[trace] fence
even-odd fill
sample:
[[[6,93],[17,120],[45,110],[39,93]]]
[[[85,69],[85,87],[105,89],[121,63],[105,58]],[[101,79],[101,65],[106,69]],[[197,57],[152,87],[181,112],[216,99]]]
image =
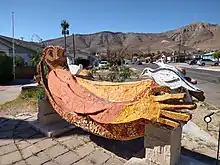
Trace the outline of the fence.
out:
[[[15,71],[16,79],[27,79],[31,78],[32,79],[36,73],[36,69],[32,67],[16,67]]]

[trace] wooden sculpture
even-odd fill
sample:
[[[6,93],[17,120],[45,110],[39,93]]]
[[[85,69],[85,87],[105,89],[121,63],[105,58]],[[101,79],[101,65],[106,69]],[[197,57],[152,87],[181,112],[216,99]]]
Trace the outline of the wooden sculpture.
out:
[[[72,75],[65,65],[66,59],[63,48],[50,46],[43,50],[43,55],[38,65],[38,71],[41,78],[40,82],[44,88],[49,100],[55,111],[67,121],[94,134],[108,138],[120,140],[129,140],[144,136],[144,129],[146,124],[153,123],[168,127],[175,128],[179,126],[179,121],[186,122],[192,117],[188,114],[177,111],[183,109],[196,109],[196,104],[192,103],[185,103],[184,101],[185,94],[183,93],[170,94],[170,89],[166,87],[157,86],[154,81],[149,79],[147,80],[129,83],[120,83],[100,82],[89,80],[87,80],[76,75]],[[43,63],[45,62],[49,69],[49,73],[45,73]]]

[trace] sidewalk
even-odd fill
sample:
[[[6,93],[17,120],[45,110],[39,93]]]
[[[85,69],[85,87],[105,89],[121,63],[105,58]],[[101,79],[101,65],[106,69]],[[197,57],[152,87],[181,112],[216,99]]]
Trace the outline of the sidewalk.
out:
[[[32,117],[33,116],[28,114],[22,115],[15,117],[10,117],[0,118],[0,165],[27,165],[25,164],[37,165],[43,164],[44,165],[71,165],[69,164],[78,165],[114,165],[123,165],[126,161],[126,159],[129,159],[137,153],[143,146],[143,139],[138,139],[134,141],[121,142],[107,139],[95,136],[86,132],[79,128],[77,128],[62,136],[54,139],[48,138],[43,135],[32,128],[24,119]]]
[[[28,164],[35,165],[105,165],[122,165],[128,160],[133,157],[143,158],[144,154],[143,152],[140,152],[143,147],[143,138],[138,139],[129,141],[119,141],[107,139],[100,137],[96,136],[86,132],[79,128],[77,128],[62,136],[54,139],[48,138],[43,135],[32,128],[26,121],[31,119],[34,114],[20,114],[15,117],[11,116],[0,117],[0,165],[24,165]],[[189,155],[182,154],[181,157],[181,165],[189,165],[187,164],[196,165],[208,165],[204,162],[202,163],[193,159],[194,158]],[[198,159],[202,158],[197,156]]]
[[[11,86],[0,86],[0,105],[6,103],[6,102],[11,101],[17,98],[19,95],[21,91],[21,85],[15,85]]]
[[[220,71],[220,66],[205,66],[201,67],[203,66],[194,65],[190,65],[186,63],[168,63],[173,66],[178,66],[188,68],[196,69],[205,70],[216,71]]]

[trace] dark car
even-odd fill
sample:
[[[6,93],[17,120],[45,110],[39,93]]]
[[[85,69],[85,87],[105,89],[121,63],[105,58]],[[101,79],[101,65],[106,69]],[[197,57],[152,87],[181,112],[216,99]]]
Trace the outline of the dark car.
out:
[[[189,60],[188,63],[190,65],[196,65],[197,64],[197,60],[195,59],[191,59],[193,60]]]
[[[137,66],[138,65],[142,65],[142,62],[140,61],[136,61]]]

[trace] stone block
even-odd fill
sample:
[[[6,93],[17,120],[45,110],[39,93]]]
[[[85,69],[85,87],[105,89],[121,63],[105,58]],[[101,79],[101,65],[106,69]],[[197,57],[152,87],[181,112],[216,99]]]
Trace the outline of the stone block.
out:
[[[44,99],[39,99],[38,102],[38,113],[41,115],[45,115],[53,113],[55,113],[55,111],[48,100]]]
[[[27,163],[31,165],[40,165],[50,160],[50,157],[49,157],[45,154],[42,152],[40,153],[36,154],[38,155],[33,155],[27,159],[26,160]]]
[[[104,150],[97,150],[92,153],[87,157],[90,161],[91,162],[94,164],[102,164],[106,162],[111,156],[105,153],[104,154]]]
[[[61,116],[56,113],[53,113],[44,115],[40,115],[40,113],[38,113],[38,120],[40,124],[46,125],[62,121],[63,120]]]
[[[164,165],[162,164],[157,164],[153,162],[151,162],[145,158],[143,159],[133,157],[127,161],[124,165]]]
[[[32,145],[30,146],[25,148],[21,150],[22,155],[25,159],[35,154],[39,153],[42,149],[39,148],[34,145]]]
[[[57,144],[57,142],[51,139],[45,139],[43,140],[42,140],[36,143],[35,146],[36,146],[41,149],[43,150],[53,146]]]
[[[11,137],[11,139],[5,139],[1,138],[0,142],[0,146],[9,145],[7,144],[14,143],[14,141]]]
[[[13,164],[14,165],[26,165],[25,161],[23,160],[20,161]]]
[[[54,146],[45,150],[44,152],[48,155],[53,159],[58,156],[63,154],[69,151],[68,149],[58,144]]]
[[[124,165],[124,162],[118,159],[113,157],[113,158],[108,159],[103,165]]]
[[[6,165],[11,164],[18,161],[22,160],[21,153],[20,155],[19,151],[16,151],[2,156],[0,156],[0,164],[2,165]]]
[[[26,139],[27,142],[31,144],[34,144],[42,140],[46,139],[45,135],[44,135],[40,133],[38,134],[37,134],[28,139]]]
[[[22,140],[23,141],[20,141],[17,143],[16,144],[21,151],[23,149],[30,146],[31,144],[26,141]]]
[[[174,165],[178,164],[180,157],[181,147],[181,143],[182,127],[179,127],[175,129],[170,129],[159,127],[158,126],[149,124],[150,125],[146,125],[145,130],[144,144],[145,150],[145,156],[146,160],[148,160],[153,163],[167,165]]]
[[[93,162],[89,162],[91,161],[86,158],[85,158],[83,159],[82,159],[79,161],[73,164],[74,165],[94,165],[94,163]]]
[[[74,150],[81,158],[86,156],[93,152],[95,149],[92,145],[87,144],[82,146],[81,146],[77,148]]]
[[[17,149],[14,143],[11,143],[11,144],[0,147],[0,156],[3,155],[4,155],[11,152],[18,150]]]
[[[59,165],[61,164],[57,164],[57,163],[53,161],[49,161],[49,162],[42,164],[45,165]]]
[[[27,163],[33,165],[40,165],[50,160],[50,157],[45,154],[46,153],[41,152],[36,155],[33,155],[27,159],[26,160]]]
[[[61,122],[57,122],[50,124],[45,125],[40,123],[38,120],[34,120],[36,121],[29,121],[29,124],[37,130],[44,134],[45,136],[50,137],[54,137],[58,136],[75,128],[75,126],[70,124],[65,121],[62,120]]]
[[[38,102],[38,119],[40,123],[45,125],[53,123],[62,121],[63,120],[61,116],[57,113],[56,112],[53,108],[48,100],[44,99],[39,99]]]
[[[57,157],[54,161],[58,163],[58,164],[65,165],[70,165],[74,163],[80,159],[80,157],[73,152],[71,151],[70,151],[66,153]]]
[[[79,139],[76,137],[72,137],[72,138],[63,142],[63,144],[67,146],[69,149],[73,149],[81,145],[85,144],[85,142],[83,140]]]

